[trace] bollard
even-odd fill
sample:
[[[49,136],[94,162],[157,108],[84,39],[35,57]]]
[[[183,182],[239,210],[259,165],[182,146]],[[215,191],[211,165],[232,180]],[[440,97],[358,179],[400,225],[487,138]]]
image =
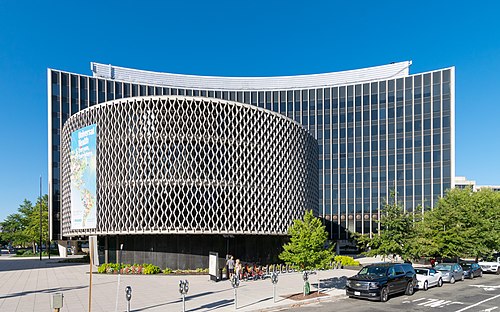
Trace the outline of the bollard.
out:
[[[180,280],[179,285],[179,291],[181,294],[182,295],[183,309],[182,311],[185,312],[185,296],[188,292],[189,288],[189,282],[186,280]]]
[[[237,308],[237,288],[239,287],[240,281],[238,276],[236,275],[238,274],[234,274],[231,279],[231,284],[234,290],[234,310],[238,309]]]
[[[278,280],[278,274],[277,272],[273,272],[271,275],[271,281],[273,285],[273,293],[274,303],[276,303],[276,288]]]
[[[127,304],[127,312],[130,312],[130,302],[132,294],[132,290],[131,286],[127,286],[125,289]]]

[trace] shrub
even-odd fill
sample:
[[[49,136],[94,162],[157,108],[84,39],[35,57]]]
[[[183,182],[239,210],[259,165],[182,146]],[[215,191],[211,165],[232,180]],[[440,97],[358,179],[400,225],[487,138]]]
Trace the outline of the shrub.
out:
[[[161,272],[161,270],[158,266],[151,264],[144,264],[143,266],[144,268],[143,273],[146,274],[157,274]]]
[[[166,267],[164,271],[163,269],[163,273],[166,274],[170,274],[174,271],[173,270],[167,267],[167,269]]]
[[[339,263],[343,266],[359,266],[360,264],[360,263],[349,256],[342,256],[338,255],[334,257],[334,261],[337,263]]]
[[[99,266],[97,271],[99,272],[97,273],[105,273],[106,271],[106,265],[108,265],[104,263]]]

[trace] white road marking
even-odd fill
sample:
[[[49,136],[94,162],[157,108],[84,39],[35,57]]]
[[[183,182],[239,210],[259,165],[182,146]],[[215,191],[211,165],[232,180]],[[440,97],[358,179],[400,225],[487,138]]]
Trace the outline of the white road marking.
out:
[[[473,307],[475,307],[481,304],[486,302],[497,298],[500,297],[500,293],[499,295],[494,296],[479,302],[470,306],[469,306],[455,312],[462,312],[467,310]]]
[[[418,299],[412,300],[412,302],[418,302],[419,301],[427,299],[425,298],[420,298]]]
[[[417,305],[429,307],[435,307],[433,308],[439,307],[439,308],[454,304],[464,305],[463,304],[465,303],[459,302],[454,302],[446,300],[436,299],[427,299],[427,301],[422,302]],[[414,302],[416,301],[418,300],[414,300]],[[424,299],[426,298],[421,298]]]
[[[483,288],[483,290],[488,291],[500,290],[500,285],[495,286],[487,285],[472,285],[470,286],[481,288]]]
[[[499,307],[491,307],[493,308],[489,308],[484,310],[478,311],[481,312],[490,312],[498,308]]]

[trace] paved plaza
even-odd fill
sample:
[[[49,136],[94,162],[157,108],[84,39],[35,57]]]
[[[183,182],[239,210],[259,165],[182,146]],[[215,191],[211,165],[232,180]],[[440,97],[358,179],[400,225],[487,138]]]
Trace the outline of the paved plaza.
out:
[[[190,288],[186,300],[186,311],[234,311],[234,293],[229,281],[214,282],[209,280],[209,275],[191,275],[187,276],[161,275],[142,276],[93,274],[92,301],[92,312],[126,311],[125,287],[130,285],[132,289],[131,311],[182,311],[182,300],[178,290],[179,279],[188,279]],[[60,311],[88,311],[89,275],[89,264],[57,263],[61,259],[42,260],[31,258],[16,258],[3,255],[0,258],[0,311],[50,311],[50,299],[53,293],[64,293],[64,308]],[[276,290],[277,294],[277,303],[273,299],[273,286],[270,279],[253,281],[242,281],[237,291],[238,311],[270,311],[283,309],[307,303],[285,299],[287,295],[301,293],[303,284],[301,273],[286,273],[280,274]],[[316,290],[320,279],[321,292],[328,295],[320,299],[323,301],[332,301],[344,298],[345,277],[353,275],[355,271],[339,269],[318,272],[310,276],[311,290]]]

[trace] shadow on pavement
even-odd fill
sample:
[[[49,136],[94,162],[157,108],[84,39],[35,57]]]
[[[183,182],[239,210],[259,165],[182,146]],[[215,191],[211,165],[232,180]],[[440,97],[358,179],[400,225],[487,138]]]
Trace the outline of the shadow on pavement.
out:
[[[322,279],[320,280],[320,284],[321,288],[330,288],[341,289],[345,289],[347,279],[346,275],[341,277],[335,277],[327,279]],[[317,288],[318,288],[318,283],[314,283],[313,285]]]
[[[251,306],[255,304],[259,304],[258,303],[272,299],[274,298],[272,297],[266,297],[268,298],[264,298],[258,301],[251,303],[241,306],[238,306],[238,308],[243,308]]]
[[[87,284],[82,286],[70,287],[61,287],[46,289],[38,290],[40,289],[30,291],[26,291],[5,295],[0,295],[0,299],[5,299],[33,294],[46,293],[64,292],[66,291],[75,290],[84,288],[88,288]]]
[[[234,301],[233,299],[227,300],[229,299],[223,299],[225,300],[220,300],[215,302],[206,304],[201,306],[197,308],[191,309],[187,309],[190,311],[194,311],[206,309],[209,309],[205,311],[215,310],[215,309],[231,305],[234,305]]]
[[[27,270],[47,268],[51,268],[71,266],[88,265],[84,263],[59,263],[59,261],[63,260],[62,258],[46,259],[38,260],[40,259],[30,258],[29,259],[23,258],[10,257],[6,259],[0,259],[0,272],[12,271],[21,270]]]
[[[181,303],[182,299],[180,298],[176,300],[163,303],[145,307],[137,309],[134,309],[134,311],[142,311],[162,306],[164,306],[172,304]],[[193,299],[204,296],[214,294],[221,292],[228,291],[226,290],[222,290],[213,292],[215,291],[204,292],[192,295],[188,295],[185,299],[187,303],[188,302]],[[193,309],[187,309],[190,311]]]

